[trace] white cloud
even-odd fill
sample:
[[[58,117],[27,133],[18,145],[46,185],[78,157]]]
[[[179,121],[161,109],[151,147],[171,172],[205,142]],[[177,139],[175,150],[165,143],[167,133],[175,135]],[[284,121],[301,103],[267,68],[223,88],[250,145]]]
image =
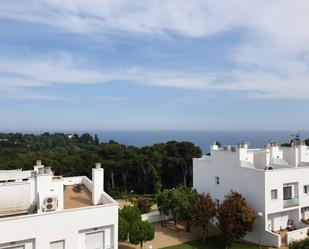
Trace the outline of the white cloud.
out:
[[[55,85],[68,84],[80,85],[101,84],[118,80],[130,81],[140,84],[196,89],[207,89],[207,84],[206,80],[210,80],[211,76],[204,74],[187,74],[182,72],[154,71],[141,68],[127,68],[111,70],[107,70],[102,68],[87,68],[87,63],[81,58],[59,53],[58,56],[47,56],[40,58],[35,57],[19,59],[5,58],[0,58],[0,95],[4,97],[14,97],[26,99],[34,98],[37,99],[45,99],[56,100],[64,97],[58,97],[46,95],[45,87],[50,87]],[[45,93],[44,96],[36,95],[30,92],[34,88],[43,88]],[[105,96],[100,96],[98,100],[115,100],[122,101],[125,99]]]
[[[97,84],[114,80],[130,80],[138,83],[201,90],[215,90],[245,92],[246,96],[274,98],[292,98],[309,99],[309,14],[309,0],[228,0],[224,1],[212,0],[155,0],[141,1],[119,0],[95,0],[91,1],[79,0],[15,0],[1,0],[0,5],[0,17],[49,25],[61,28],[65,31],[82,33],[118,32],[135,33],[151,35],[167,35],[171,32],[188,37],[205,37],[239,28],[246,30],[246,35],[241,43],[236,47],[232,56],[225,58],[235,63],[235,69],[218,72],[197,72],[193,71],[181,72],[171,72],[159,69],[131,68],[119,68],[112,71],[106,71],[100,68],[87,68],[83,62],[64,56],[52,58],[35,58],[30,61],[20,60],[0,60],[0,69],[5,75],[0,78],[0,91],[10,86],[19,87],[27,87],[56,84]]]
[[[0,96],[21,98],[26,99],[37,99],[56,100],[67,99],[67,97],[61,96],[49,96],[46,87],[64,84],[81,85],[110,83],[116,81],[129,81],[137,84],[169,87],[205,91],[215,90],[219,91],[246,92],[245,97],[264,98],[288,98],[309,99],[309,86],[308,81],[309,75],[307,68],[304,64],[293,61],[285,61],[278,65],[272,62],[269,63],[260,61],[261,67],[265,64],[275,67],[280,67],[283,72],[281,76],[273,73],[267,73],[262,69],[249,70],[245,69],[236,70],[228,72],[181,71],[155,70],[141,67],[123,68],[119,68],[112,70],[107,70],[103,68],[89,68],[85,67],[86,62],[82,59],[64,55],[41,58],[15,59],[4,58],[0,59]],[[42,88],[43,95],[39,94],[34,94],[31,90],[34,88]],[[100,100],[115,100],[104,95]],[[290,74],[297,72],[297,77],[290,78]],[[250,64],[250,58],[246,58],[246,64]],[[117,100],[123,101],[123,98]]]
[[[309,2],[305,0],[284,0],[280,1],[272,0],[228,0],[224,1],[210,0],[193,0],[189,1],[183,0],[149,0],[141,1],[119,0],[95,0],[91,1],[79,0],[18,0],[14,1],[2,0],[0,4],[0,16],[2,17],[54,25],[76,32],[96,32],[116,29],[128,32],[153,33],[157,34],[172,31],[185,36],[204,36],[240,27],[248,28],[248,32],[259,35],[267,36],[271,40],[275,39],[281,43],[306,44],[309,38],[309,34],[306,30],[309,18],[307,14],[309,10]]]

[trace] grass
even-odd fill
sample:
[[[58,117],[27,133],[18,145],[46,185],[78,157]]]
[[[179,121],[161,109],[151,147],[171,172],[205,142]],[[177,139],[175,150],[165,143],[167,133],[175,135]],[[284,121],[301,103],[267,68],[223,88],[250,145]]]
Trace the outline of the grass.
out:
[[[161,248],[164,249],[225,249],[225,242],[223,237],[221,236],[213,236],[215,237],[210,237],[208,238],[206,243],[204,245],[202,241],[203,240],[199,240],[187,242],[179,245],[169,247]],[[259,249],[259,246],[240,242],[232,242],[231,248],[230,246],[229,249]]]

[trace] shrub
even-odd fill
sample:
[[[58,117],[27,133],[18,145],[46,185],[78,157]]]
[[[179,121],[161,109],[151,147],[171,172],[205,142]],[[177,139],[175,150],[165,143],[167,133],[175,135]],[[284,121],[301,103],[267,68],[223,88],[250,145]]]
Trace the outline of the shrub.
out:
[[[152,203],[147,199],[143,197],[139,197],[137,200],[137,206],[138,208],[143,214],[146,213],[150,212],[151,210]]]
[[[119,223],[118,227],[119,225],[118,232],[118,240],[127,240],[129,231],[129,225],[128,223],[123,217],[119,216]]]
[[[293,241],[293,242],[289,244],[289,249],[308,249],[309,247],[309,238],[305,238],[307,239],[297,241]]]

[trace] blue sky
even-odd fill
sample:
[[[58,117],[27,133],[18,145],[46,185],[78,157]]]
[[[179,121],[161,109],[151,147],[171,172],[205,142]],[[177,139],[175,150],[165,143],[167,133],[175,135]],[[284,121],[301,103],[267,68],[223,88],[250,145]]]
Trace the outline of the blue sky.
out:
[[[0,8],[0,130],[10,131],[49,130],[277,130],[308,130],[309,86],[309,1],[241,0],[225,1],[203,0],[136,1],[122,0],[89,1],[75,0],[1,0]]]

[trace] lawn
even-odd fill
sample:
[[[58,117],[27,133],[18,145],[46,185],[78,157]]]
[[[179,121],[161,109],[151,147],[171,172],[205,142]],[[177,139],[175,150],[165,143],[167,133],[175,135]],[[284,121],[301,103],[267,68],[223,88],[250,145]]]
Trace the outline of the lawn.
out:
[[[169,247],[161,248],[164,249],[225,249],[225,244],[224,239],[220,236],[209,237],[206,244],[203,244],[202,240],[198,240],[184,243],[179,245]],[[233,242],[231,247],[229,248],[232,249],[259,249],[259,246],[247,244],[239,242]]]

